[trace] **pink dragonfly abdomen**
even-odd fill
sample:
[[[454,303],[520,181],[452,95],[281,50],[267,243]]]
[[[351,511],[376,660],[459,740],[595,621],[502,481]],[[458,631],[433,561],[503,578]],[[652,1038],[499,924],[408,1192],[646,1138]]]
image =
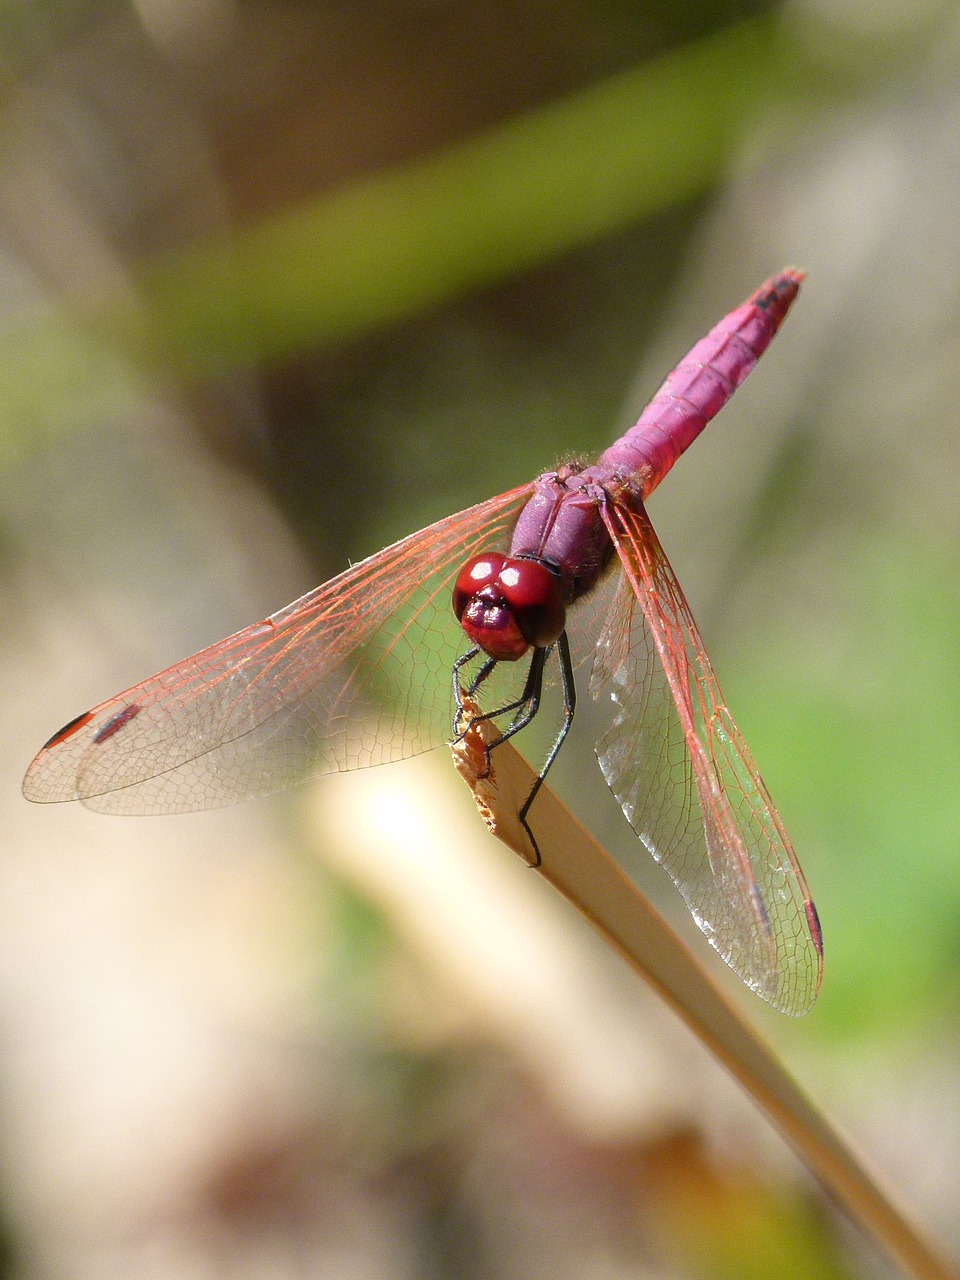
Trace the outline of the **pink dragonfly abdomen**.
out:
[[[788,268],[759,288],[746,302],[726,316],[710,333],[695,345],[684,360],[669,375],[633,427],[601,455],[597,465],[642,478],[641,498],[648,497],[683,453],[744,381],[772,340],[796,295],[805,273]]]
[[[587,593],[595,584],[614,551],[600,508],[606,501],[627,488],[644,500],[750,373],[776,333],[800,287],[805,273],[789,268],[769,280],[698,342],[668,377],[635,424],[594,463],[586,467],[569,465],[542,475],[517,522],[511,544],[510,557],[543,561],[557,574],[565,605]]]

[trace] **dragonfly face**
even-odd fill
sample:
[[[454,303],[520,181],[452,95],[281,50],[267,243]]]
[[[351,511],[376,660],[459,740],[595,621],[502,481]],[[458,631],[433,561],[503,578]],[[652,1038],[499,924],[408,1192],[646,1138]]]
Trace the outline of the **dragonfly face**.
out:
[[[466,563],[457,577],[453,597],[454,612],[469,639],[489,656],[497,660],[518,660],[531,647],[544,650],[555,642],[564,629],[565,611],[559,579],[542,561],[507,557],[497,553],[489,553],[474,558]]]

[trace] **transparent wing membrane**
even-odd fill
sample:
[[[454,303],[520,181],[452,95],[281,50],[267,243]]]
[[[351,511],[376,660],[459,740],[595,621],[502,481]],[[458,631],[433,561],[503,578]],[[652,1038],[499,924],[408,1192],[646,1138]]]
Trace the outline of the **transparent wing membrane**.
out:
[[[670,874],[702,931],[736,973],[770,1003],[790,1015],[804,1012],[815,1000],[822,974],[822,942],[814,905],[782,823],[726,706],[687,603],[640,500],[635,507],[609,505],[603,514],[625,572],[599,641],[591,685],[594,697],[608,691],[617,707],[614,723],[597,747],[601,770],[641,841]]]
[[[91,808],[118,813],[163,813],[208,808],[281,789],[309,775],[392,761],[433,747],[450,738],[452,722],[451,666],[463,638],[450,604],[451,583],[462,561],[484,549],[503,547],[532,486],[528,485],[440,521],[352,567],[274,615],[198,653],[93,709],[56,734],[33,761],[23,785],[27,798],[38,801],[81,800]]]

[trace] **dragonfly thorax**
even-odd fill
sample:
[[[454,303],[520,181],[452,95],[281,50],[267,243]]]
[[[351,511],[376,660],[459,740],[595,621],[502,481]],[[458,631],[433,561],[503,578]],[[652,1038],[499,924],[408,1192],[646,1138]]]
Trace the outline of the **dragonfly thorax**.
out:
[[[457,578],[453,595],[453,609],[469,639],[496,660],[517,660],[530,648],[546,648],[558,639],[565,626],[565,610],[558,578],[541,560],[509,558],[497,553],[488,553],[471,559],[462,568]]]

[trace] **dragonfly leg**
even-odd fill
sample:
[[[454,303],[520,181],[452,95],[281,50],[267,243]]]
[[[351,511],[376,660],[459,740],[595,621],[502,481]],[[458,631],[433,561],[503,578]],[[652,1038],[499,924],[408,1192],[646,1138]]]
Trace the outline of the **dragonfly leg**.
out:
[[[466,691],[468,696],[473,697],[475,696],[484,680],[490,675],[497,665],[497,660],[493,658],[488,658],[483,664]]]
[[[455,727],[455,740],[459,741],[467,731],[482,722],[494,720],[511,712],[517,712],[512,722],[493,742],[485,745],[486,767],[482,777],[488,776],[490,768],[490,751],[513,736],[529,724],[539,707],[542,688],[543,670],[551,648],[534,650],[523,691],[519,698],[489,711],[473,715],[464,723],[464,693],[459,684],[458,677],[460,669],[477,654],[477,649],[472,650],[457,660],[454,665],[454,683],[458,712]],[[486,661],[467,691],[468,696],[474,692],[497,664],[493,659]]]
[[[523,691],[518,699],[488,712],[473,716],[457,733],[458,741],[468,729],[481,722],[493,720],[510,712],[516,712],[509,726],[492,742],[485,745],[486,771],[483,776],[488,776],[491,764],[491,752],[525,728],[538,712],[541,700],[545,664],[552,650],[552,646],[534,649]],[[536,858],[533,867],[541,864],[539,848],[527,819],[531,806],[571,727],[576,707],[576,690],[568,639],[564,631],[556,642],[562,684],[564,713],[563,723],[529,794],[519,812],[518,817],[531,842]],[[459,684],[459,671],[477,656],[479,649],[473,648],[455,661],[454,668],[454,691],[458,709],[457,726],[461,724],[464,714],[464,695],[472,696],[497,664],[493,659],[486,661],[465,692]]]
[[[539,698],[544,660],[550,654],[549,649],[536,651],[521,696],[515,700],[485,712],[470,716],[466,726],[456,734],[455,740],[459,741],[470,727],[481,722],[496,719],[512,711],[526,707],[533,697]],[[464,714],[464,698],[474,696],[483,680],[487,678],[498,664],[497,659],[487,659],[470,685],[465,689],[461,687],[458,677],[461,669],[478,654],[479,648],[475,647],[456,660],[453,667],[454,685],[454,695],[458,711],[457,722],[462,721]],[[511,736],[529,722],[536,710],[535,705],[532,712],[524,714],[521,722],[517,717],[504,736]],[[501,738],[493,745],[500,744]],[[540,655],[538,664],[536,654]]]
[[[463,708],[462,704],[464,695],[468,697],[475,696],[481,684],[492,672],[496,666],[498,660],[488,657],[481,666],[478,672],[469,685],[465,689],[460,686],[459,677],[461,670],[477,657],[481,651],[479,646],[473,646],[454,661],[453,674],[454,695],[457,703],[458,711],[462,712]]]
[[[456,714],[454,720],[454,742],[460,742],[471,727],[479,721],[500,715],[520,705],[522,700],[485,715],[468,714],[465,705],[465,698],[473,699],[482,682],[491,674],[497,664],[497,660],[489,657],[483,662],[477,674],[466,688],[462,687],[459,678],[461,671],[482,651],[475,645],[455,660],[452,670],[453,682],[453,690],[456,706]],[[489,757],[488,752],[487,771],[483,776],[487,776],[489,769]]]
[[[499,737],[489,744],[488,750],[499,745],[513,736],[531,722],[539,707],[542,689],[543,671],[552,646],[547,649],[534,649],[523,692],[516,700],[472,718],[471,725],[485,721],[494,720],[512,711],[517,713],[510,725]]]
[[[469,664],[480,652],[479,646],[475,646],[456,659],[453,665],[453,690],[457,711],[454,724],[454,741],[459,742],[467,731],[478,722],[497,717],[522,705],[526,695],[515,701],[488,713],[467,715],[464,703],[466,698],[473,699],[482,683],[492,672],[498,664],[498,659],[487,658],[466,689],[460,683],[459,676],[463,668]],[[459,724],[464,726],[458,730]]]
[[[461,669],[476,657],[480,651],[479,646],[473,646],[455,660],[452,670],[453,692],[457,709],[455,725],[459,724],[463,717],[464,708],[463,703],[464,691],[461,687],[459,677]],[[468,696],[474,693],[479,682],[485,675],[490,673],[486,669],[489,664],[485,662],[478,676],[466,691]],[[457,736],[457,741],[462,735],[462,730]]]
[[[527,819],[530,808],[571,727],[576,707],[576,688],[568,640],[564,630],[557,641],[557,650],[561,673],[564,707],[564,720],[557,737],[518,815],[520,821],[530,840],[536,856],[534,867],[541,865],[541,856],[537,843]]]

